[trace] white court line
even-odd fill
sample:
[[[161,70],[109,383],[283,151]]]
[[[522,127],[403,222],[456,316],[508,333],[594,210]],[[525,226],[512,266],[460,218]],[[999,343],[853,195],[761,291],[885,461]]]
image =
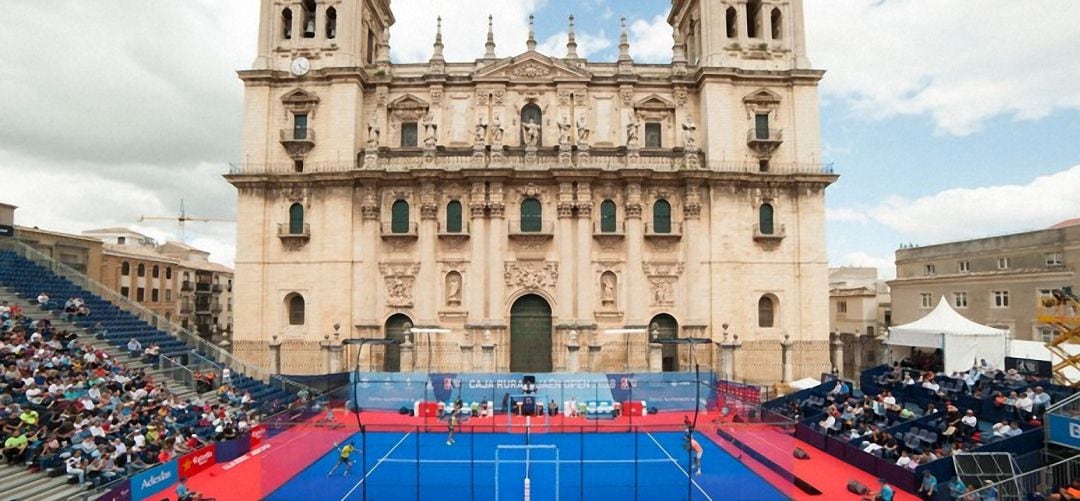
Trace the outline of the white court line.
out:
[[[388,457],[413,433],[408,431],[382,458],[380,458],[377,462],[369,471],[364,474],[363,478],[348,491],[341,499],[341,501],[346,501],[351,494],[366,481],[366,480],[382,463],[386,462]]]
[[[672,459],[653,459],[635,460],[631,459],[617,460],[574,460],[570,459],[564,460],[534,460],[530,459],[529,463],[546,464],[550,464],[571,465],[583,463],[588,464],[622,464],[645,463],[669,463],[673,461]],[[469,464],[473,463],[488,464],[494,464],[496,460],[440,459],[417,460],[415,459],[387,459],[383,462],[391,463],[426,464]],[[526,460],[506,460],[500,459],[498,463],[517,464],[524,464]]]
[[[708,494],[696,481],[691,478],[689,473],[681,466],[678,461],[673,458],[670,454],[656,439],[650,432],[646,433],[653,442],[669,459],[691,482],[705,497],[709,501],[714,501]]]

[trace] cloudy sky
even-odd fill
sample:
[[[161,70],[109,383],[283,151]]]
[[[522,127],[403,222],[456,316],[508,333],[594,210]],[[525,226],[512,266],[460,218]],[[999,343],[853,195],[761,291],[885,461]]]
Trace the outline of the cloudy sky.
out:
[[[901,243],[932,243],[1043,227],[1080,214],[1080,69],[1074,60],[1080,43],[1080,2],[1069,0],[980,0],[977,12],[967,0],[806,0],[808,44],[814,66],[829,70],[821,86],[823,155],[843,177],[828,191],[829,249],[832,265],[872,265],[891,277],[893,252]],[[7,47],[0,77],[0,199],[20,206],[19,224],[73,232],[104,226],[127,225],[161,239],[176,238],[176,225],[136,223],[140,215],[175,215],[183,198],[190,215],[226,219],[235,217],[235,191],[220,177],[238,157],[242,87],[234,72],[250,65],[255,53],[258,2],[254,0],[111,0],[108,6],[79,0],[7,0],[8,15],[0,16],[0,45]],[[487,12],[494,13],[499,56],[524,51],[528,14],[535,11],[541,51],[563,55],[568,14],[576,14],[579,52],[595,60],[615,59],[620,16],[628,17],[633,57],[646,63],[670,60],[671,31],[665,21],[671,0],[470,0],[466,10],[459,0],[392,0],[398,23],[392,33],[392,57],[399,63],[429,58],[436,14],[443,15],[447,58],[468,61],[482,55]],[[189,242],[211,251],[215,260],[231,264],[235,245],[233,224],[189,224]]]

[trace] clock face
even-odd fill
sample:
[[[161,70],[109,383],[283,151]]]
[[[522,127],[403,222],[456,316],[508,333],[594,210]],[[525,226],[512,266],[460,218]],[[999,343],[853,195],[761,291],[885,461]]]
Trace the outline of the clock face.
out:
[[[291,71],[294,75],[299,76],[303,76],[307,74],[310,70],[310,62],[307,58],[303,57],[299,57],[294,59],[291,65]]]

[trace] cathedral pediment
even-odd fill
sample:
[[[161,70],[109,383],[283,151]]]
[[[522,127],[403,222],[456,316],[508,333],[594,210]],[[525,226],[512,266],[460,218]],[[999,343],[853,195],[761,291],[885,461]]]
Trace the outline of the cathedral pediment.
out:
[[[546,56],[534,51],[530,51],[515,57],[503,59],[481,68],[472,75],[474,81],[524,82],[573,81],[587,81],[592,77],[588,72],[580,68],[569,65],[560,60]]]

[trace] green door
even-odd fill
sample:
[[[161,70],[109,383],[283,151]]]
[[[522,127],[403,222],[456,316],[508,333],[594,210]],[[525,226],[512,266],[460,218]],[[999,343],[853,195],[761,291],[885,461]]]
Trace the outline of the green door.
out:
[[[406,331],[412,323],[406,315],[397,314],[387,320],[385,327],[385,338],[399,341],[403,343],[406,338]],[[400,344],[390,344],[384,346],[383,372],[401,372],[400,348]]]
[[[655,330],[657,333],[656,340],[660,341],[665,340],[673,340],[678,338],[678,325],[676,320],[669,315],[665,314],[655,316],[650,323],[650,336]],[[661,348],[662,354],[662,370],[665,372],[673,372],[679,370],[678,363],[678,345],[674,344],[664,343]]]
[[[551,372],[553,368],[552,355],[552,311],[545,299],[535,295],[527,295],[517,300],[511,308],[510,335],[510,371],[524,373]]]

